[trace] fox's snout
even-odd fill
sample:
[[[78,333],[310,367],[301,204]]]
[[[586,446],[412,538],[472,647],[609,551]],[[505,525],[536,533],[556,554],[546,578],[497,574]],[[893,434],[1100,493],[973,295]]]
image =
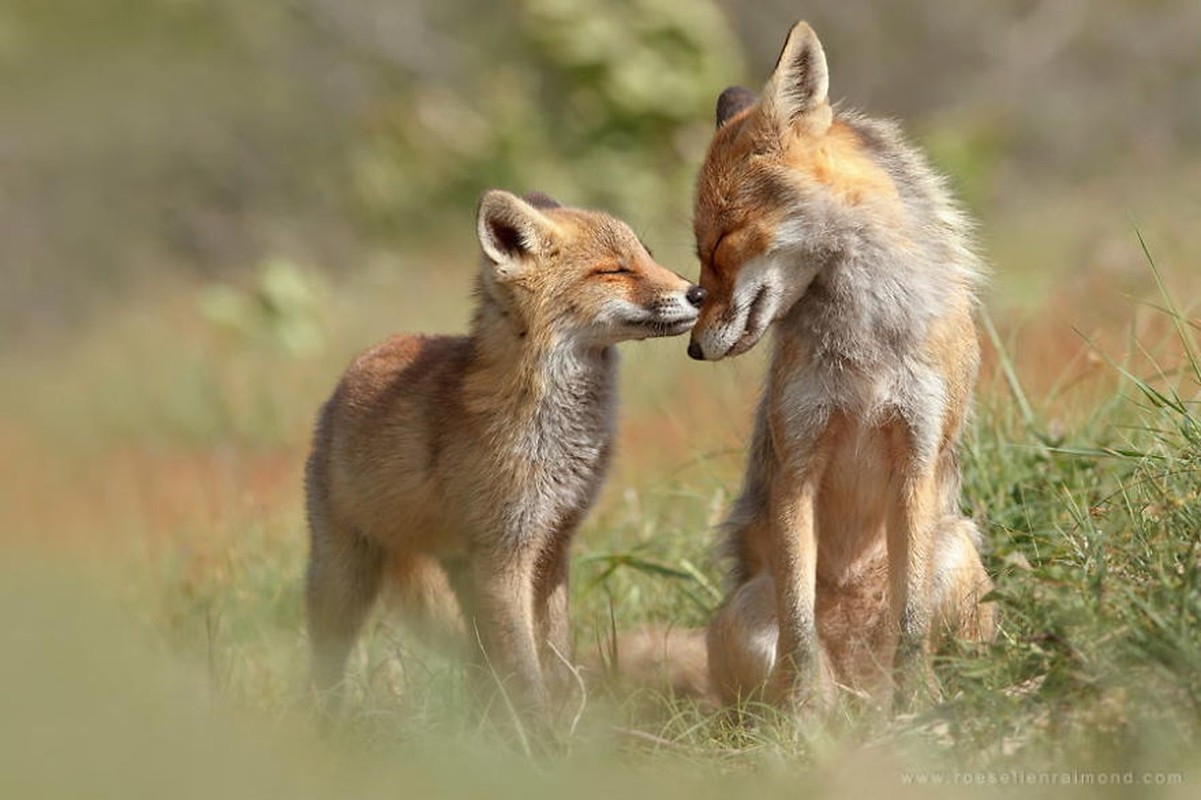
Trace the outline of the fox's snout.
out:
[[[674,336],[691,330],[699,317],[700,309],[707,294],[705,289],[671,273],[671,285],[666,291],[662,289],[655,291],[644,305],[641,313],[646,315],[646,320],[642,324],[650,326],[654,331],[652,335],[659,336]]]

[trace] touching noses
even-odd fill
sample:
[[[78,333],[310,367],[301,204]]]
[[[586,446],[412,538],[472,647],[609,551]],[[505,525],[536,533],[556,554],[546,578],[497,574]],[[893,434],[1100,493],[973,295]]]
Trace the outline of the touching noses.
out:
[[[687,301],[696,308],[700,309],[704,302],[708,294],[707,290],[698,285],[692,285],[686,292],[685,296]],[[704,356],[700,345],[693,341],[688,347],[687,352],[690,357],[696,360],[703,360]]]

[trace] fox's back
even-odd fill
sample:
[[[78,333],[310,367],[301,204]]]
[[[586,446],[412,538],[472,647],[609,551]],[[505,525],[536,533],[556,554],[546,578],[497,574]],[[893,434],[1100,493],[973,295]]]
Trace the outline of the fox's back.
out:
[[[343,375],[326,412],[344,436],[356,437],[351,444],[356,451],[366,453],[395,447],[395,435],[413,436],[413,424],[419,415],[449,411],[471,358],[472,347],[468,337],[449,336],[396,335],[360,354]]]
[[[310,514],[315,495],[328,513],[364,532],[384,530],[395,524],[396,507],[406,508],[412,530],[437,535],[423,515],[437,505],[435,476],[442,467],[451,438],[465,436],[460,390],[471,355],[471,343],[467,337],[396,335],[362,353],[351,364],[321,412],[309,461]]]

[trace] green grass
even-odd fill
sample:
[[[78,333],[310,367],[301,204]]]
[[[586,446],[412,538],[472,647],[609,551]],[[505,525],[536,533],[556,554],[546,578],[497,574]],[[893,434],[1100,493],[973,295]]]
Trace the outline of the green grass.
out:
[[[1056,396],[1035,397],[1001,346],[965,447],[965,507],[984,523],[1002,622],[1000,636],[984,653],[950,646],[935,661],[945,700],[912,715],[894,718],[868,700],[845,701],[826,722],[798,721],[755,707],[746,726],[656,691],[623,694],[595,686],[571,710],[579,720],[550,747],[524,744],[502,717],[483,722],[467,697],[459,661],[421,644],[385,610],[377,615],[352,660],[349,708],[334,730],[321,734],[308,709],[300,596],[305,544],[298,486],[306,420],[348,352],[376,336],[405,277],[332,290],[331,308],[368,308],[342,328],[328,324],[326,354],[297,360],[260,339],[232,344],[195,316],[179,337],[165,337],[154,315],[120,320],[57,362],[65,371],[25,361],[6,364],[28,430],[10,437],[27,448],[6,465],[8,529],[38,533],[71,526],[77,536],[54,549],[10,550],[0,596],[7,690],[0,716],[0,795],[9,796],[461,796],[475,793],[692,796],[903,793],[909,781],[972,781],[1068,773],[1181,775],[1180,796],[1197,788],[1201,733],[1201,370],[1193,323],[1164,291],[1153,314],[1171,335],[1123,355],[1102,354],[1115,391],[1066,423]],[[626,350],[625,435],[614,476],[574,550],[572,614],[579,649],[648,620],[700,627],[720,599],[721,567],[713,560],[714,526],[736,491],[746,422],[761,361],[689,371],[676,341]],[[461,305],[453,293],[436,308],[410,301],[420,327],[435,328]],[[205,388],[198,396],[173,385],[187,374]],[[133,351],[150,374],[143,381],[123,355]],[[430,278],[419,297],[439,296],[445,285]],[[1148,787],[1118,785],[1110,791],[1143,793]]]

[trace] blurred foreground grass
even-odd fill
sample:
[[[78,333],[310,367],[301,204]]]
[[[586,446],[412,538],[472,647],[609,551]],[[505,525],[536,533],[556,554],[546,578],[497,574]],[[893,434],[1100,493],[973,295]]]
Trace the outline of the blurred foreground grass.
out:
[[[948,650],[937,661],[947,700],[916,717],[890,719],[869,701],[848,701],[828,727],[796,727],[768,713],[746,730],[657,692],[628,696],[593,687],[562,756],[529,762],[509,735],[480,723],[464,706],[456,662],[420,646],[383,612],[353,659],[351,713],[335,736],[320,739],[306,711],[300,590],[305,548],[299,479],[310,418],[350,354],[391,331],[462,329],[471,267],[434,257],[418,263],[386,260],[346,284],[330,285],[299,267],[271,264],[240,287],[173,285],[129,304],[50,357],[5,356],[0,420],[3,562],[0,632],[5,642],[4,708],[0,710],[0,796],[335,796],[409,793],[424,796],[651,793],[661,796],[899,793],[916,774],[950,782],[1019,772],[1129,774],[1139,784],[1106,790],[1146,795],[1142,775],[1182,781],[1166,791],[1195,795],[1201,740],[1201,490],[1196,321],[1162,295],[1124,324],[1098,331],[1099,352],[1048,313],[1015,327],[1009,315],[999,320],[1005,349],[989,347],[976,424],[966,449],[966,506],[987,524],[990,569],[1003,611],[1003,633],[984,656]],[[721,595],[712,530],[736,489],[763,353],[719,365],[695,365],[677,340],[625,347],[621,445],[614,473],[575,550],[572,615],[581,650],[619,629],[650,620],[700,626]],[[311,326],[309,346],[293,348],[294,316]]]

